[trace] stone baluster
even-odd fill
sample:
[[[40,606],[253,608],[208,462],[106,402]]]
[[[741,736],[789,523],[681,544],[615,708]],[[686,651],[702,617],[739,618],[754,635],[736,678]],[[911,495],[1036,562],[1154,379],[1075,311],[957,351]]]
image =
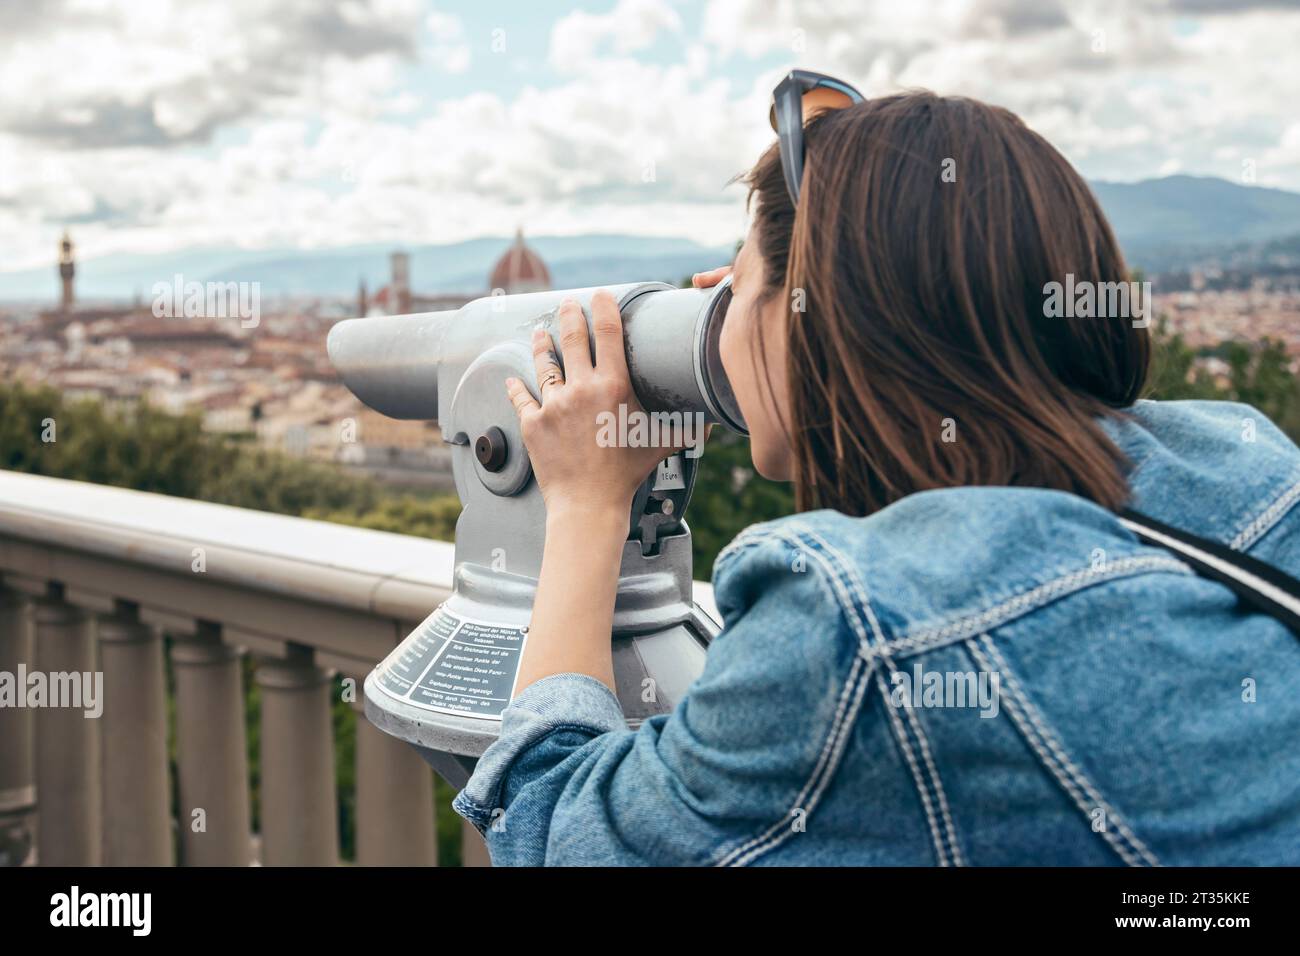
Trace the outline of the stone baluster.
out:
[[[173,640],[171,655],[175,679],[179,797],[178,820],[182,864],[189,866],[243,866],[252,863],[249,784],[240,652],[222,643],[218,627],[201,621],[190,634],[168,628]]]
[[[367,866],[437,866],[437,850],[433,795],[433,772],[410,745],[375,728],[364,716],[359,680],[354,707],[357,711],[356,755],[357,818],[356,823],[357,864]]]
[[[338,864],[338,816],[331,711],[332,673],[314,665],[309,650],[291,645],[286,659],[260,659],[255,678],[261,694],[261,816],[262,860],[266,865],[329,866]]]
[[[102,861],[102,813],[100,720],[87,715],[84,682],[98,679],[94,616],[64,601],[62,586],[52,583],[44,596],[36,599],[34,611],[34,652],[36,669],[46,682],[48,698],[36,713],[36,778],[38,803],[38,852],[41,865],[64,866],[99,865]]]
[[[17,866],[34,862],[36,843],[36,799],[33,710],[19,704],[18,695],[26,696],[26,673],[33,665],[31,610],[30,602],[25,594],[0,587],[0,672],[13,675],[15,700],[0,707],[0,866]]]
[[[120,604],[112,613],[99,615],[98,632],[103,673],[103,729],[104,863],[114,866],[164,866],[174,863],[168,782],[166,689],[162,641],[156,629],[140,621],[135,607]]]

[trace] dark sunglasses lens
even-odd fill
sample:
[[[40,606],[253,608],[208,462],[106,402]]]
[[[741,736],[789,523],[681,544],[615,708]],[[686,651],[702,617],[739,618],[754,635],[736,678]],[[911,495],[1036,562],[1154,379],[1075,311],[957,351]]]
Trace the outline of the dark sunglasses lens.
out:
[[[805,124],[820,112],[845,108],[853,104],[853,100],[847,93],[827,87],[817,87],[804,94],[802,98],[803,120]]]
[[[826,110],[846,108],[854,103],[853,98],[843,91],[823,86],[806,91],[801,98],[802,120],[805,124],[817,114]],[[769,111],[769,121],[774,131],[779,132],[778,105],[775,100]]]

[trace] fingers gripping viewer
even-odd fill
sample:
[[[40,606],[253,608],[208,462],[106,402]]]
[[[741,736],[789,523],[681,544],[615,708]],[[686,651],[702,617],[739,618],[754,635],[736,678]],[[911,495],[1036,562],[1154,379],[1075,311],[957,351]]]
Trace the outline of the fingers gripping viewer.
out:
[[[612,295],[602,289],[592,296],[592,336],[580,305],[568,299],[559,307],[558,327],[565,364],[561,371],[550,333],[538,328],[531,340],[541,401],[536,400],[519,379],[509,379],[506,388],[520,420],[521,430],[547,511],[546,544],[527,645],[516,683],[516,693],[547,676],[569,673],[583,675],[613,688],[610,636],[619,566],[633,495],[654,466],[672,450],[659,445],[628,447],[624,443],[604,444],[598,438],[600,415],[624,405],[631,411],[643,411],[630,385],[620,314]]]

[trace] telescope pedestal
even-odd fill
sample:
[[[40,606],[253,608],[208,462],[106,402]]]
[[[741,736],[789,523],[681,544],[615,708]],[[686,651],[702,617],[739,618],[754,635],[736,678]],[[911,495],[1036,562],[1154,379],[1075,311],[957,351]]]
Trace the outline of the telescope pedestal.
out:
[[[499,734],[501,714],[513,694],[520,656],[526,645],[535,581],[472,566],[462,566],[457,573],[457,590],[369,674],[364,685],[366,717],[380,729],[412,744],[439,774],[456,787],[465,785],[477,759]],[[660,553],[646,560],[638,542],[629,542],[623,564],[638,569],[621,581],[612,644],[616,692],[630,728],[638,726],[646,717],[671,711],[703,668],[706,649],[719,627],[691,598],[689,578],[683,593],[679,576],[670,571],[685,553],[689,572],[690,536],[688,530],[661,541]]]

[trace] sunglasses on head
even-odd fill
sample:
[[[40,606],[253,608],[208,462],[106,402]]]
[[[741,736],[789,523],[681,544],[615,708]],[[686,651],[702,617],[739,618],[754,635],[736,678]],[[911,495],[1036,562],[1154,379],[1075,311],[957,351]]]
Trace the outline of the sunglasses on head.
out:
[[[791,70],[778,84],[773,93],[773,102],[770,112],[770,121],[778,136],[780,154],[785,181],[793,204],[797,207],[804,164],[805,152],[803,133],[804,124],[817,114],[826,110],[839,109],[865,101],[865,97],[851,85],[833,77],[811,71]]]

